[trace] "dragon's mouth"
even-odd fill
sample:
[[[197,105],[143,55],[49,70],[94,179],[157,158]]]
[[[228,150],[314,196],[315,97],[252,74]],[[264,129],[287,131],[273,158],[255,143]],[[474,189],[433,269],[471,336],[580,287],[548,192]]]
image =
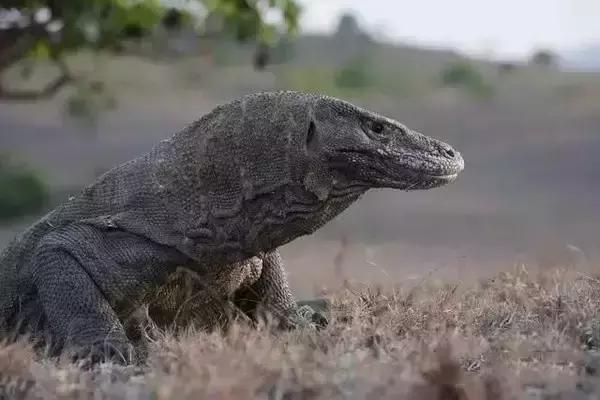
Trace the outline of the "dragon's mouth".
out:
[[[458,177],[459,173],[452,173],[454,174],[438,175],[426,175],[424,176],[425,178],[434,179],[442,181],[446,181],[450,182],[455,180]]]
[[[385,187],[410,191],[428,189],[443,186],[456,180],[463,168],[457,167],[455,168],[449,168],[444,171],[426,171],[415,169],[411,169],[407,168],[397,172],[399,173],[379,178],[375,178],[373,182],[374,186]]]
[[[352,180],[362,182],[366,187],[377,188],[391,188],[405,190],[417,190],[438,187],[453,182],[464,168],[464,161],[458,152],[453,160],[437,155],[421,154],[417,157],[405,154],[376,152],[366,149],[341,149],[337,154],[341,156],[334,165],[337,165],[342,173],[350,173]]]

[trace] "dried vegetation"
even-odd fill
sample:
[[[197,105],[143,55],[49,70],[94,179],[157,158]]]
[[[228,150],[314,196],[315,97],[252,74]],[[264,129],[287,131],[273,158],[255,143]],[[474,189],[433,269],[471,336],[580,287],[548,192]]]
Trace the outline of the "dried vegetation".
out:
[[[128,367],[106,364],[87,370],[65,361],[40,358],[21,342],[0,346],[0,386],[6,398],[117,399],[357,399],[458,399],[464,400],[511,399],[579,399],[598,398],[597,360],[593,348],[598,340],[598,330],[590,322],[596,320],[600,306],[600,280],[571,270],[558,270],[534,276],[521,267],[511,274],[504,274],[471,287],[424,283],[413,289],[385,290],[351,283],[329,296],[333,303],[330,326],[320,331],[303,330],[275,333],[267,326],[251,327],[243,323],[235,324],[226,332],[207,333],[188,331],[176,336],[165,332],[152,331],[148,361],[144,366]]]

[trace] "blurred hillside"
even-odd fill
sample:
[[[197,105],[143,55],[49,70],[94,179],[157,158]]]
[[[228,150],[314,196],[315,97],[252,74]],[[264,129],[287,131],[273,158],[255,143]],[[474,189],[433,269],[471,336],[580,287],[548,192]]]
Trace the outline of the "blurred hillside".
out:
[[[564,55],[564,65],[568,68],[572,68],[580,70],[599,71],[600,69],[600,44],[597,44],[584,47],[580,49],[571,51]]]
[[[340,30],[333,36],[303,36],[294,41],[283,41],[272,51],[266,68],[256,72],[249,63],[255,48],[223,40],[207,43],[191,38],[178,40],[199,57],[169,53],[147,57],[78,54],[68,60],[74,71],[93,71],[103,85],[101,103],[82,98],[73,104],[73,89],[64,90],[53,101],[15,104],[0,103],[0,152],[38,171],[50,188],[50,206],[61,201],[106,170],[145,151],[224,101],[255,91],[289,89],[324,93],[338,96],[401,121],[415,129],[448,142],[460,150],[466,161],[465,173],[451,186],[425,192],[404,193],[387,190],[371,193],[319,233],[288,245],[284,251],[294,286],[304,292],[312,290],[315,274],[321,275],[326,285],[346,277],[377,281],[388,281],[390,276],[416,279],[426,274],[460,279],[485,275],[511,263],[523,261],[544,267],[555,263],[584,265],[600,256],[597,249],[600,226],[600,74],[563,72],[550,66],[498,64],[466,59],[451,52],[405,47],[375,41],[360,30]],[[0,225],[0,247],[32,220],[35,216],[10,220]],[[9,81],[31,86],[55,73],[42,65],[35,70],[30,81],[23,82],[18,68],[11,72]],[[68,117],[79,112],[80,120]]]

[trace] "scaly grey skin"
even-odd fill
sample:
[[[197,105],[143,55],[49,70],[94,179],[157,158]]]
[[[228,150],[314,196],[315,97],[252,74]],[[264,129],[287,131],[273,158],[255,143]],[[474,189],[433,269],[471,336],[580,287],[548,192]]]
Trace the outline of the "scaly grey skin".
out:
[[[277,248],[300,236],[314,232],[372,188],[428,189],[452,182],[464,167],[462,156],[446,144],[416,132],[395,121],[334,98],[293,92],[251,94],[219,107],[138,158],[112,169],[77,195],[45,216],[14,240],[0,256],[0,330],[10,333],[17,328],[50,340],[55,349],[91,350],[101,354],[129,354],[130,344],[124,322],[137,306],[167,290],[179,288],[171,279],[181,266],[195,272],[219,301],[231,298],[252,316],[260,306],[283,319],[293,319],[298,310],[287,283]],[[247,270],[247,262],[257,255],[262,262],[260,273],[245,283],[227,284],[228,278]],[[218,312],[202,317],[208,319],[219,318]],[[221,270],[220,285],[214,283]],[[161,312],[170,307],[158,305]]]

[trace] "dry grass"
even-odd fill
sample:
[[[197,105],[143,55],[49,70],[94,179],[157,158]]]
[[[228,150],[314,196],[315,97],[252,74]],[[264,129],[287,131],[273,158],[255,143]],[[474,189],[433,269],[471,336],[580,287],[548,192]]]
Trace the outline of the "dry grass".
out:
[[[586,363],[591,354],[582,343],[581,335],[589,321],[597,317],[600,304],[600,280],[571,271],[557,271],[533,277],[523,268],[512,274],[505,274],[474,287],[436,286],[424,283],[415,289],[386,292],[373,287],[350,285],[331,295],[334,305],[330,327],[318,332],[308,330],[274,333],[264,325],[256,328],[236,324],[226,333],[185,332],[178,337],[155,331],[147,365],[140,367],[123,367],[105,364],[93,370],[85,370],[63,361],[40,359],[23,344],[8,344],[0,347],[0,386],[7,398],[172,399],[378,399],[585,399],[594,397],[596,383],[592,364]]]

